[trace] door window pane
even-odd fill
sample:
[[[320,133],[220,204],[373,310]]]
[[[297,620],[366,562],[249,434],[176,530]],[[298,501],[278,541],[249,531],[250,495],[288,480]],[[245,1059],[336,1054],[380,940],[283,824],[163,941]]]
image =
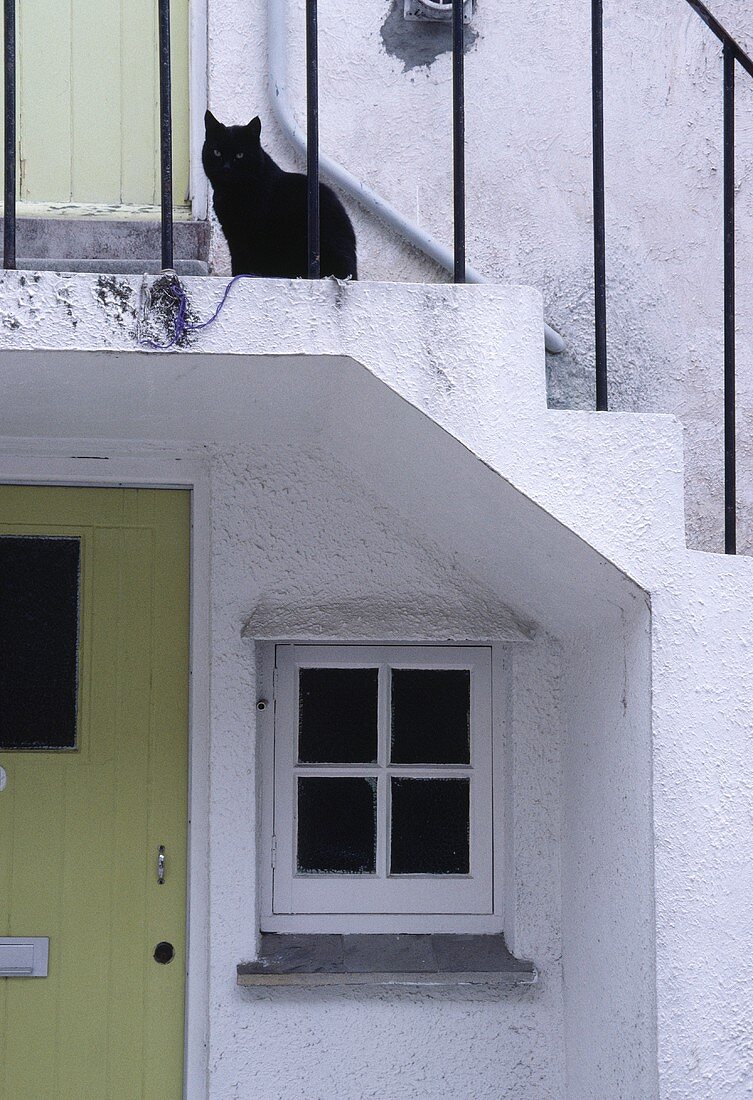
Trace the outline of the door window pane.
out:
[[[391,874],[469,874],[469,779],[422,779],[393,777],[391,783]]]
[[[346,669],[302,668],[299,672],[299,761],[303,763],[374,763],[377,757],[377,717],[378,669]]]
[[[307,777],[298,779],[297,869],[299,873],[332,874],[367,874],[376,872],[376,778]]]
[[[0,536],[0,749],[73,749],[76,743],[77,669],[80,541],[74,538],[47,538],[20,536]]]
[[[397,764],[428,764],[433,763],[468,764],[470,760],[470,675],[469,670],[417,669],[393,669],[392,674],[392,738],[391,761]]]

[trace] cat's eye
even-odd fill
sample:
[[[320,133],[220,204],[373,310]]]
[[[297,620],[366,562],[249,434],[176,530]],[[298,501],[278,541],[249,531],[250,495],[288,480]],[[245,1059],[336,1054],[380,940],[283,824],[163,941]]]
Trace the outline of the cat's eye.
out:
[[[220,150],[216,149],[213,150],[213,155],[218,158],[222,155]]]
[[[237,152],[235,155],[236,159],[242,159],[244,155],[243,152]]]

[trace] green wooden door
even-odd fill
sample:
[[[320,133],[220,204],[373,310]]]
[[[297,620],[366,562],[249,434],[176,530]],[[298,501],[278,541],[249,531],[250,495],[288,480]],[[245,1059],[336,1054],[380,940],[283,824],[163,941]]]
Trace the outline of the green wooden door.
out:
[[[18,50],[19,202],[26,204],[75,204],[70,213],[76,214],[78,204],[136,213],[159,204],[159,97],[157,35],[157,0],[18,0]],[[189,181],[189,35],[188,18],[189,0],[171,0],[172,93],[174,158],[174,203],[185,207]]]
[[[182,1095],[187,813],[187,705],[189,614],[189,493],[179,491],[0,486],[0,549],[4,554],[5,613],[26,616],[11,641],[29,649],[29,638],[39,637],[48,682],[41,685],[39,707],[20,676],[10,684],[0,668],[0,745],[19,745],[8,715],[22,728],[25,713],[48,714],[60,684],[55,600],[64,586],[56,581],[40,603],[50,612],[34,610],[38,570],[53,570],[44,555],[65,545],[78,555],[77,641],[70,650],[78,681],[71,710],[75,748],[0,748],[0,764],[8,777],[0,796],[0,936],[49,936],[49,977],[0,977],[0,1097],[4,1100],[176,1100]],[[41,545],[37,574],[24,578],[17,604],[8,562],[21,571]],[[47,717],[31,733],[35,744],[58,743],[54,718]],[[153,959],[154,946],[163,940],[174,945],[175,957],[164,966]],[[158,846],[165,845],[165,882],[157,882]],[[4,657],[7,667],[17,667],[6,629]],[[26,621],[39,613],[41,621],[27,628]]]

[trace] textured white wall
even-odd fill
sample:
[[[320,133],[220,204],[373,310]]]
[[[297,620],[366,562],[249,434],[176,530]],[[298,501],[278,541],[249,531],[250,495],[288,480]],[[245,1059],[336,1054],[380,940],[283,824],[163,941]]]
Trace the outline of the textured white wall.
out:
[[[358,1037],[384,1036],[365,1050],[384,1095],[435,1095],[441,1083],[433,1062],[407,1077],[414,1034],[432,1057],[455,1025],[478,1046],[477,1061],[465,1063],[478,1095],[498,1095],[515,1008],[527,1031],[511,1047],[528,1059],[513,1070],[530,1096],[559,1086],[563,1048],[537,1029],[561,1018],[556,953],[561,922],[569,1100],[745,1096],[753,1076],[751,1032],[753,824],[750,813],[753,712],[753,567],[750,561],[687,552],[683,545],[681,440],[672,418],[545,411],[539,308],[535,294],[518,288],[335,286],[252,281],[237,287],[221,319],[181,355],[134,354],[139,280],[7,273],[0,289],[1,474],[11,469],[14,453],[72,455],[133,453],[145,439],[175,455],[208,451],[214,464],[216,568],[213,575],[212,796],[211,1058],[218,1096],[307,1095],[301,1062],[272,1065],[265,1060],[268,1016],[289,1035],[294,1055],[321,1054],[316,1087],[331,1095],[352,1041],[346,1030],[356,1020]],[[434,572],[467,617],[546,626],[562,645],[533,644],[518,708],[532,719],[520,760],[520,881],[514,946],[550,968],[543,987],[491,1003],[447,995],[399,995],[399,1010],[382,997],[238,993],[232,978],[257,926],[247,886],[256,855],[253,826],[253,668],[241,630],[260,595],[305,598],[306,576],[322,589],[330,555],[345,580],[374,596],[370,559],[353,534],[365,522],[375,545],[378,581],[397,583],[404,599],[417,589],[431,619],[438,594],[424,574]],[[188,280],[193,307],[204,318],[216,303],[218,288],[209,280]],[[559,748],[546,725],[553,699],[561,699]],[[657,1000],[659,1086],[655,1083],[654,985]],[[329,515],[344,524],[341,539],[318,522]],[[354,1099],[373,1084],[347,1076]],[[557,755],[561,758],[561,798],[555,806]],[[264,555],[277,564],[274,578],[265,572]],[[446,612],[436,612],[435,627],[447,629]],[[70,476],[76,462],[67,459],[58,477]],[[452,1076],[447,1095],[464,1095]],[[560,919],[555,882],[563,884]],[[650,644],[652,692],[646,680]],[[267,525],[257,532],[255,509]]]
[[[722,442],[721,60],[717,42],[683,0],[619,4],[605,0],[605,95],[611,402],[614,409],[673,412],[680,417],[686,432],[688,531],[691,545],[712,550],[722,547]],[[567,353],[549,360],[549,394],[553,406],[591,408],[593,383],[589,5],[540,0],[522,6],[510,0],[478,0],[472,26],[476,38],[467,56],[468,260],[493,281],[530,283],[543,291],[547,319],[566,337]],[[423,227],[451,244],[450,56],[442,53],[430,64],[418,64],[428,29],[410,23],[416,53],[389,54],[403,0],[327,0],[321,3],[321,146]],[[209,100],[219,116],[241,122],[260,112],[269,149],[288,168],[298,167],[272,119],[266,92],[266,0],[210,0]],[[753,80],[738,72],[738,313],[741,546],[753,546],[753,435],[745,430],[753,412]],[[362,278],[394,281],[444,279],[443,275],[350,203],[357,224]],[[297,118],[304,120],[303,0],[285,1],[290,25],[289,72]],[[753,9],[730,0],[716,0],[711,7],[750,52],[753,48]]]
[[[500,599],[477,582],[324,451],[282,446],[262,449],[240,448],[212,451],[213,606],[212,611],[212,844],[210,857],[212,914],[210,1095],[219,1099],[315,1098],[496,1096],[502,1079],[515,1097],[543,1100],[562,1097],[564,1079],[559,926],[559,740],[557,655],[550,642],[526,643],[516,667],[516,715],[513,789],[521,812],[516,823],[518,864],[519,922],[526,928],[521,944],[532,952],[543,971],[540,986],[507,994],[485,991],[424,992],[392,989],[302,991],[238,990],[233,977],[237,962],[253,956],[256,935],[254,866],[256,862],[254,645],[240,636],[245,620],[259,603],[277,602],[291,614],[319,603],[351,609],[334,628],[334,638],[355,638],[353,610],[377,603],[382,609],[382,637],[398,634],[412,605],[420,606],[418,627],[429,640],[446,638],[448,606],[458,609],[461,631],[482,602],[491,609]]]
[[[575,631],[563,645],[563,829],[562,833],[563,939],[568,1096],[580,1100],[644,1100],[658,1093],[654,1029],[656,1007],[654,954],[651,807],[651,764],[650,681],[649,618],[645,604],[639,600],[631,607],[610,608],[588,631]],[[605,1053],[610,1051],[621,1051],[618,1060]],[[638,1043],[637,1035],[652,1037]],[[594,632],[601,644],[593,645]]]

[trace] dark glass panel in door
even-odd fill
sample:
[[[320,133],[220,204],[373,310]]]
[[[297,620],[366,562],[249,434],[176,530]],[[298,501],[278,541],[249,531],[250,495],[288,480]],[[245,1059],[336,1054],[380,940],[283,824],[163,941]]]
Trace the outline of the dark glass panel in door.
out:
[[[24,536],[0,536],[0,749],[73,749],[76,743],[77,651],[78,645],[80,542],[74,538],[51,538]]]

